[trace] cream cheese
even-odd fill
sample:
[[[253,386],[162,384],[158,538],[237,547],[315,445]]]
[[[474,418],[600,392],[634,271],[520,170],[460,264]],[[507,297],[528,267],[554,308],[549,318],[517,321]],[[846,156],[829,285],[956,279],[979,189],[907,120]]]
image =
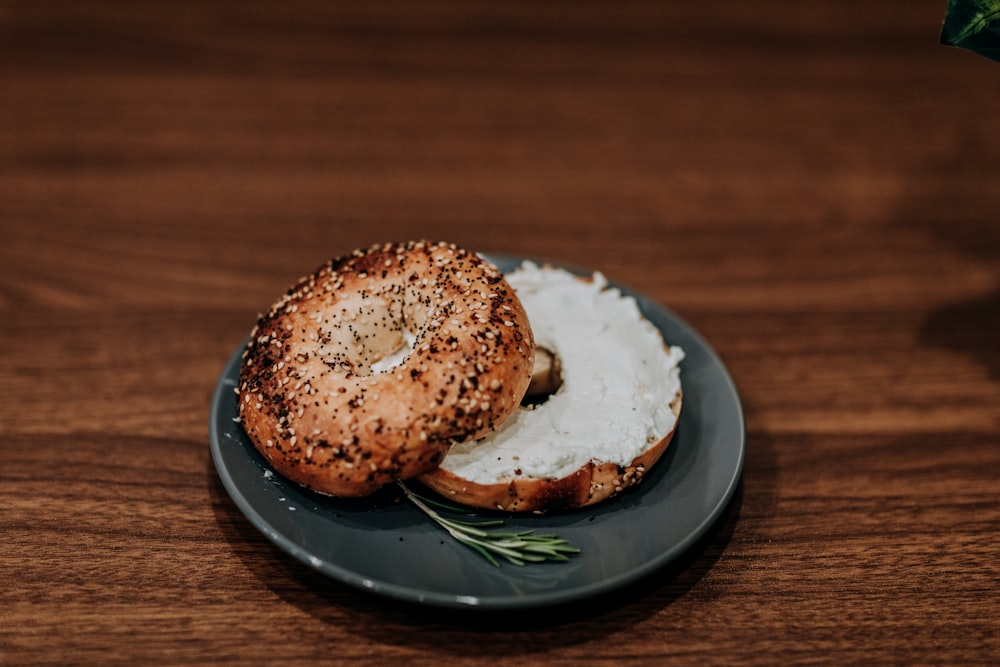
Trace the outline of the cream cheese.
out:
[[[472,482],[486,484],[513,478],[560,478],[572,473],[591,460],[626,465],[673,429],[676,418],[669,406],[681,388],[678,365],[684,355],[680,347],[666,346],[659,331],[642,316],[634,299],[609,286],[605,277],[596,272],[589,282],[564,271],[527,262],[506,277],[525,307],[537,345],[554,351],[561,361],[563,384],[559,391],[535,409],[520,408],[491,434],[481,440],[454,445],[440,467]]]

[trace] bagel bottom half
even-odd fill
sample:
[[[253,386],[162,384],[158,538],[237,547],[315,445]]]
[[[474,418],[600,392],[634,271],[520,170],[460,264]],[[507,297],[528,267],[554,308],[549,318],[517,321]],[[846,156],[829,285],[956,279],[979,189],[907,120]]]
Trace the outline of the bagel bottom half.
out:
[[[487,437],[454,445],[436,470],[419,477],[425,485],[454,502],[474,507],[515,512],[533,512],[584,507],[601,502],[642,481],[672,442],[682,404],[679,364],[684,355],[679,347],[666,345],[659,331],[643,317],[634,299],[609,286],[599,273],[585,280],[563,270],[526,263],[507,276],[527,312],[538,346],[553,352],[560,362],[561,385],[547,400],[522,407]]]

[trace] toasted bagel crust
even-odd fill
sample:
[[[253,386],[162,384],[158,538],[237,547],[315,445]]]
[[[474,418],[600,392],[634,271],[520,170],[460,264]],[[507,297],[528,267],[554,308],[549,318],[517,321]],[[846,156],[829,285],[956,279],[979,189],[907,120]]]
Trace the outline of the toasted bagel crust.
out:
[[[244,352],[238,391],[241,423],[257,449],[280,474],[317,492],[346,497],[363,496],[394,480],[410,478],[435,468],[453,442],[482,437],[516,410],[530,380],[535,345],[527,317],[515,294],[497,269],[474,254],[444,243],[413,242],[375,246],[334,260],[298,282],[258,322]],[[395,355],[401,357],[395,366],[385,360]]]

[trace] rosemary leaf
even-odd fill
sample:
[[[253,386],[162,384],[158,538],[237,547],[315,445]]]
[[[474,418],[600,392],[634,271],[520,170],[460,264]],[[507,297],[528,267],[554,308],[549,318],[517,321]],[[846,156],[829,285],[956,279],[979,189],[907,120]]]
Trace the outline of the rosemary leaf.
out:
[[[500,566],[499,556],[511,564],[522,566],[529,562],[543,562],[547,560],[563,562],[568,560],[568,555],[579,553],[580,549],[554,534],[539,535],[530,530],[524,531],[491,531],[486,529],[501,526],[504,522],[498,519],[492,520],[471,521],[442,517],[432,506],[442,510],[459,511],[463,509],[416,494],[402,482],[397,482],[408,500],[453,537],[457,541],[474,550],[496,567]]]

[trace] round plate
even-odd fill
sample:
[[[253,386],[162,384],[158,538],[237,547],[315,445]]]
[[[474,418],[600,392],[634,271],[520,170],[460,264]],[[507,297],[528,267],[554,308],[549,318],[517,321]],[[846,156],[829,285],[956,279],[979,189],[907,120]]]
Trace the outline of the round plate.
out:
[[[745,424],[740,400],[732,380],[718,357],[693,329],[674,314],[636,292],[611,283],[636,299],[642,312],[663,333],[664,340],[685,350],[680,372],[685,399],[673,442],[643,483],[600,505],[576,511],[535,516],[503,515],[506,529],[558,533],[582,549],[567,562],[493,566],[477,553],[455,541],[392,489],[361,500],[334,499],[311,492],[277,475],[256,450],[237,421],[236,394],[242,347],[233,354],[217,385],[211,406],[210,433],[212,456],[222,482],[238,507],[269,540],[302,562],[350,586],[398,599],[441,607],[499,609],[523,608],[563,603],[610,591],[647,575],[683,553],[707,531],[723,511],[738,485],[745,454]],[[504,271],[513,271],[522,259],[492,255],[487,257]]]

